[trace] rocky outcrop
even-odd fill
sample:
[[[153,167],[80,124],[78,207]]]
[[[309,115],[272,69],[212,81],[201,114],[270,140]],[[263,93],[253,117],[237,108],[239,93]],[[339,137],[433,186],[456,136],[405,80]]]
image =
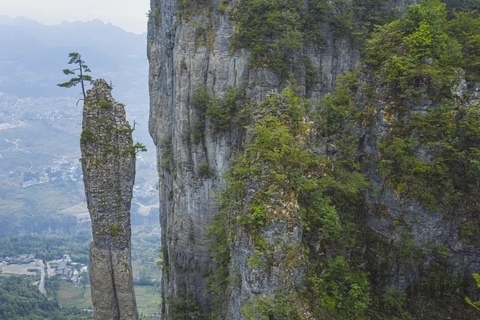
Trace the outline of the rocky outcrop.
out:
[[[94,81],[93,88],[88,91],[84,103],[81,142],[82,166],[86,197],[92,223],[93,240],[90,251],[90,268],[89,272],[95,319],[137,319],[137,312],[133,284],[133,279],[131,263],[131,242],[130,208],[135,177],[135,156],[136,150],[133,145],[132,130],[126,119],[124,106],[112,98],[110,86],[102,79]]]
[[[254,46],[248,47],[248,33],[241,39],[246,43],[232,45],[236,32],[251,20],[238,18],[244,1],[224,1],[152,0],[148,33],[148,56],[150,63],[150,133],[157,147],[159,179],[160,219],[162,230],[163,274],[162,287],[164,319],[193,315],[199,319],[212,313],[215,298],[208,288],[207,278],[217,272],[209,247],[211,243],[207,231],[219,210],[218,196],[226,186],[225,175],[256,133],[243,131],[242,125],[253,126],[261,120],[260,107],[269,96],[279,93],[293,80],[300,96],[308,97],[313,106],[334,89],[339,75],[352,70],[360,60],[360,48],[367,28],[380,21],[378,15],[390,16],[390,20],[404,12],[407,5],[417,1],[371,1],[366,4],[360,1],[329,1],[327,14],[323,11],[327,1],[305,1],[305,11],[323,14],[324,20],[316,21],[313,26],[318,29],[318,41],[306,41],[298,52],[285,52],[285,69],[277,69],[265,62],[252,61],[253,54],[263,57]],[[289,291],[285,278],[300,288],[306,279],[305,251],[295,250],[309,242],[311,252],[327,260],[335,256],[335,249],[324,249],[314,238],[322,231],[312,230],[308,236],[300,218],[297,190],[290,186],[282,191],[271,192],[272,203],[267,210],[279,210],[291,220],[280,218],[258,228],[259,233],[254,235],[241,218],[252,206],[252,200],[264,185],[259,177],[248,182],[241,191],[244,196],[239,213],[231,209],[227,220],[229,284],[224,294],[221,315],[226,319],[245,319],[247,313],[276,301],[281,304],[285,293]],[[356,145],[351,147],[366,157],[358,165],[373,188],[365,191],[355,214],[372,238],[386,243],[385,247],[401,247],[411,240],[421,253],[428,245],[453,246],[446,254],[452,256],[458,271],[465,267],[470,271],[478,264],[476,260],[477,248],[457,255],[454,251],[461,247],[447,230],[453,228],[439,213],[427,210],[414,201],[397,198],[394,190],[381,185],[377,169],[379,159],[378,142],[389,128],[380,118],[384,108],[381,95],[377,95],[375,106],[376,123],[355,125]],[[418,266],[430,264],[432,257],[421,257],[414,270],[405,268],[400,258],[395,265],[384,266],[387,279],[380,290],[386,290],[389,285],[403,290],[419,278]],[[335,141],[340,135],[331,134],[316,141],[315,153],[334,159],[338,152]],[[217,104],[225,107],[231,91],[236,95],[226,128],[217,126],[221,114],[210,109]],[[365,104],[366,98],[360,90],[351,93],[358,109]],[[300,262],[294,268],[284,266],[284,260],[293,258]],[[320,288],[328,274],[325,270],[316,280]],[[368,261],[368,266],[384,263],[376,256]],[[254,163],[263,171],[268,172],[270,163]],[[408,219],[408,234],[397,223]],[[358,268],[365,272],[366,261],[356,261]],[[279,194],[291,196],[286,200],[274,201]],[[359,246],[350,250],[362,251],[365,259],[367,250]],[[335,260],[339,269],[347,269],[341,260]],[[269,1],[255,1],[266,7]],[[362,77],[370,79],[366,70]],[[258,15],[265,8],[259,5]],[[341,290],[350,291],[350,284]],[[295,2],[285,1],[285,7]],[[459,265],[463,258],[468,264]],[[269,41],[265,51],[271,50]],[[305,311],[304,318],[311,316]]]
[[[162,282],[163,308],[164,319],[169,319],[175,311],[174,307],[180,302],[189,305],[193,302],[201,314],[209,314],[211,310],[211,297],[207,289],[206,276],[214,271],[214,265],[210,256],[208,239],[206,231],[217,211],[216,196],[226,185],[222,177],[231,165],[234,153],[244,138],[238,125],[233,124],[229,130],[216,132],[209,118],[203,127],[199,127],[200,117],[198,109],[192,104],[193,96],[198,89],[205,89],[219,98],[225,98],[230,87],[243,94],[240,104],[249,104],[253,109],[271,93],[280,92],[289,79],[276,70],[267,68],[252,68],[248,50],[232,51],[231,44],[234,28],[231,16],[238,1],[198,1],[152,0],[148,28],[148,56],[150,64],[150,117],[149,130],[157,147],[159,177],[160,216],[164,265]],[[358,44],[352,38],[334,35],[328,23],[319,23],[317,27],[321,30],[323,41],[320,47],[309,43],[304,49],[309,57],[315,81],[307,84],[307,71],[302,63],[295,63],[291,70],[301,91],[316,101],[333,88],[337,76],[351,69],[359,59]],[[243,252],[241,256],[232,257],[233,262],[240,267],[244,284],[242,297],[251,297],[258,286],[257,280],[247,274],[245,259],[254,251],[247,237],[242,237],[240,231],[234,251]],[[232,305],[228,308],[236,315],[231,319],[241,319],[239,306],[244,302],[232,296]],[[301,240],[301,229],[296,228],[284,241],[290,244]],[[264,231],[268,234],[284,233],[286,225],[279,224]],[[272,296],[276,288],[266,282],[258,292]],[[209,175],[202,175],[202,170],[207,165]],[[391,2],[385,6],[393,9],[397,3]],[[219,10],[221,5],[226,6],[226,10]],[[272,236],[272,243],[279,240]],[[202,138],[194,143],[199,134]],[[405,5],[403,0],[397,4]]]

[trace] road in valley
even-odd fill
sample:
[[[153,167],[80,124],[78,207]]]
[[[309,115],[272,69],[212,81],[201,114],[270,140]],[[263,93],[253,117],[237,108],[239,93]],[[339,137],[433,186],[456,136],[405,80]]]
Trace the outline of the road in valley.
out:
[[[39,285],[39,289],[41,293],[46,294],[44,286],[45,270],[45,265],[44,265],[42,260],[36,260],[34,261],[38,264],[41,271],[41,279]]]

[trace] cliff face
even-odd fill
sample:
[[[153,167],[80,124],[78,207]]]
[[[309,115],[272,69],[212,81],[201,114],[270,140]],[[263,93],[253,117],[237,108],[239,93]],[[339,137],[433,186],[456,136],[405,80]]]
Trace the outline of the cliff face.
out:
[[[452,277],[464,271],[473,272],[478,263],[478,248],[468,245],[456,236],[458,221],[445,219],[445,213],[410,197],[400,195],[392,180],[378,170],[383,159],[385,139],[394,126],[392,121],[405,116],[388,109],[400,100],[379,75],[374,76],[372,66],[359,67],[360,50],[374,25],[392,21],[405,12],[410,1],[279,1],[224,1],[152,0],[149,14],[148,53],[150,64],[150,132],[157,146],[163,259],[163,314],[165,319],[203,318],[211,314],[227,319],[255,319],[259,316],[295,319],[319,318],[328,314],[337,318],[362,318],[367,307],[377,311],[373,297],[387,295],[403,299],[401,290],[408,290],[425,275],[425,266],[436,265],[435,249],[449,262],[440,273]],[[313,116],[309,109],[321,102],[320,112]],[[356,70],[339,81],[339,75]],[[438,104],[422,105],[425,111]]]
[[[172,1],[151,1],[148,38],[148,55],[150,63],[150,96],[151,100],[150,131],[158,149],[160,204],[160,217],[162,228],[162,244],[166,266],[163,273],[163,287],[164,301],[183,295],[199,302],[202,312],[211,312],[204,274],[213,271],[213,266],[208,249],[208,241],[205,233],[215,213],[215,196],[226,187],[222,176],[229,168],[233,159],[232,155],[242,138],[239,125],[223,132],[215,132],[209,118],[201,129],[196,125],[201,121],[198,110],[192,104],[192,98],[196,90],[205,88],[220,98],[224,98],[230,86],[245,95],[241,103],[259,104],[270,92],[278,91],[285,83],[277,71],[266,68],[253,68],[249,66],[248,52],[242,50],[232,53],[230,45],[234,28],[230,16],[234,3],[228,3],[229,11],[220,13],[217,2],[183,2],[186,11],[192,10],[185,19],[178,13],[183,3]],[[311,96],[318,96],[330,90],[337,75],[350,69],[358,57],[358,51],[349,39],[335,39],[327,28],[323,28],[327,34],[324,47],[320,53],[313,48],[307,48],[312,57],[312,67],[319,72],[320,80],[308,91]],[[306,72],[303,66],[297,70],[299,85],[306,91]],[[208,165],[210,176],[201,176],[201,168]],[[204,131],[201,141],[194,141],[198,130]]]
[[[113,99],[108,85],[102,78],[94,82],[93,88],[88,91],[84,102],[82,132],[81,139],[82,167],[88,208],[92,223],[93,240],[90,251],[90,279],[95,319],[137,319],[136,303],[134,294],[130,242],[131,233],[130,220],[130,208],[135,175],[135,149],[132,142],[132,129],[126,120],[124,106]]]

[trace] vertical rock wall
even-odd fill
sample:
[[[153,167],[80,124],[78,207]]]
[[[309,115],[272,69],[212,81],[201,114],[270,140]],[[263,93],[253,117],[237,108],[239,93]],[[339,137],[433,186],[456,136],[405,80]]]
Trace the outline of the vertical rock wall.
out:
[[[272,92],[279,92],[288,82],[278,71],[265,68],[252,68],[249,62],[249,52],[245,50],[232,51],[230,45],[235,28],[231,19],[231,11],[219,10],[220,0],[195,1],[165,0],[152,0],[148,28],[148,42],[150,106],[150,133],[156,145],[159,177],[160,219],[162,230],[162,247],[164,263],[162,286],[164,319],[170,319],[179,305],[193,305],[194,312],[205,315],[211,313],[211,301],[205,276],[215,271],[209,251],[206,231],[216,212],[216,195],[226,187],[222,177],[231,165],[235,151],[244,139],[241,128],[233,124],[229,130],[216,133],[208,118],[202,128],[198,128],[199,112],[192,104],[192,98],[196,90],[203,89],[213,93],[220,99],[225,97],[230,86],[244,93],[242,103],[248,103],[252,110]],[[315,102],[332,89],[338,75],[351,69],[359,59],[359,45],[347,37],[335,37],[327,24],[320,24],[325,41],[321,49],[308,45],[305,50],[319,76],[318,81],[307,87],[306,70],[298,65],[291,70],[301,91]],[[236,244],[232,249],[232,262],[242,270],[242,289],[241,298],[232,297],[228,310],[230,319],[242,319],[240,305],[254,294],[274,295],[274,282],[262,281],[247,276],[248,270],[245,260],[254,251],[251,242],[240,229],[236,236]],[[291,245],[301,241],[301,229],[297,228],[283,240]],[[289,227],[281,223],[264,230],[268,234],[284,233]],[[192,3],[189,18],[179,15],[180,3]],[[403,9],[408,1],[388,1],[387,7],[393,9],[397,6]],[[234,8],[238,1],[227,1],[230,8]],[[201,139],[197,140],[195,136],[201,130]],[[203,174],[206,165],[208,175]]]
[[[150,63],[150,94],[151,104],[149,129],[157,148],[159,173],[160,211],[160,219],[162,230],[162,246],[164,263],[162,286],[164,313],[166,320],[170,317],[171,300],[177,298],[184,302],[191,301],[198,303],[203,314],[210,313],[210,304],[206,290],[207,286],[204,275],[213,271],[213,266],[205,233],[215,212],[215,195],[226,185],[220,176],[228,169],[232,156],[232,149],[237,143],[237,132],[232,131],[217,135],[206,134],[198,144],[191,143],[198,115],[190,103],[194,91],[204,86],[220,97],[225,95],[228,87],[237,84],[245,86],[244,79],[249,76],[245,66],[246,57],[229,53],[229,43],[233,29],[229,20],[213,12],[217,24],[212,48],[199,45],[195,40],[195,23],[207,18],[205,13],[201,13],[188,23],[184,23],[178,19],[176,12],[178,5],[176,0],[168,1],[152,1],[151,13],[155,10],[161,12],[161,21],[150,17],[148,37],[148,55]],[[208,177],[200,175],[200,167],[207,163],[212,174]]]
[[[151,4],[148,34],[148,56],[150,63],[150,132],[157,147],[159,175],[160,213],[164,266],[162,285],[164,316],[167,320],[171,315],[172,299],[178,298],[183,302],[197,302],[203,315],[212,311],[205,276],[214,270],[208,247],[208,240],[205,233],[216,211],[216,195],[226,187],[222,176],[231,165],[233,152],[242,140],[240,128],[233,126],[230,130],[215,134],[207,120],[204,137],[199,144],[192,143],[198,113],[191,104],[192,97],[196,89],[204,87],[221,99],[225,96],[229,87],[245,92],[245,102],[254,106],[264,100],[269,93],[279,91],[285,83],[274,69],[251,69],[248,63],[248,51],[231,52],[230,44],[234,30],[229,14],[223,14],[218,11],[218,1],[212,1],[213,10],[198,9],[187,21],[177,14],[179,0],[153,0]],[[314,67],[321,71],[321,81],[308,94],[317,97],[331,89],[337,75],[350,69],[358,58],[358,53],[349,40],[336,40],[330,37],[321,54],[310,48]],[[199,25],[210,26],[208,44],[198,38]],[[297,79],[299,86],[305,88],[305,72],[299,69]],[[201,176],[200,169],[207,162],[211,176]],[[247,238],[238,242],[245,243],[244,250],[252,251]],[[271,294],[275,288],[263,288]],[[245,257],[233,257],[238,262]],[[235,306],[237,315],[241,312]],[[299,233],[294,236],[299,241]]]
[[[90,278],[92,297],[94,308],[94,318],[99,320],[114,319],[137,319],[137,312],[133,284],[130,238],[131,238],[130,210],[135,174],[135,151],[132,138],[132,130],[126,119],[124,106],[113,99],[108,85],[102,78],[95,81],[92,89],[87,92],[87,96],[84,102],[81,142],[82,166],[86,197],[92,223],[93,240],[90,251]]]

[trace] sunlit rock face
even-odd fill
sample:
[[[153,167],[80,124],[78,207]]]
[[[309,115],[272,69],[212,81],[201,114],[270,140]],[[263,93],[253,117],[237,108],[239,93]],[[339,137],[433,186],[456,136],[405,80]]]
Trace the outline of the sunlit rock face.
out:
[[[84,102],[81,146],[83,177],[88,208],[92,223],[93,240],[90,251],[90,268],[89,272],[95,319],[138,319],[134,292],[131,262],[131,241],[130,208],[135,177],[135,151],[132,138],[132,130],[126,119],[124,105],[114,100],[111,94],[111,88],[102,78],[94,82],[93,88],[88,91]]]

